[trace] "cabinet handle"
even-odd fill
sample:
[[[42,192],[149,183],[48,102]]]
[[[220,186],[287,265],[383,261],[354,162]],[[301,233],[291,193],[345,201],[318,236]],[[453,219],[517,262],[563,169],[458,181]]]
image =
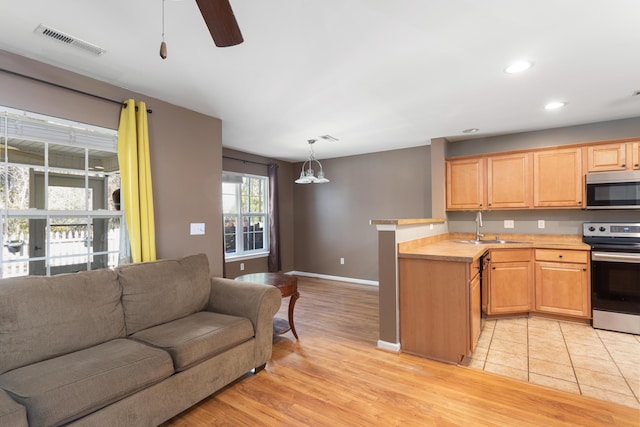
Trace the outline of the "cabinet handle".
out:
[[[578,204],[581,205],[582,203],[582,201],[578,201]]]
[[[559,258],[563,258],[563,255],[559,255]]]
[[[640,164],[635,164],[634,167],[638,168],[639,166],[640,168]]]
[[[585,272],[588,270],[585,268],[584,268],[581,270]]]
[[[497,269],[495,268],[497,267],[492,267],[493,270]]]
[[[626,164],[622,164],[621,167],[626,167]]]

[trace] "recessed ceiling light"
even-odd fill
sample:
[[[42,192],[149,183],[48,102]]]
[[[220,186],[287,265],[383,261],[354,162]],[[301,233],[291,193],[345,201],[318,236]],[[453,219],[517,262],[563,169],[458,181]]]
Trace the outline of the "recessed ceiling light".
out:
[[[548,103],[547,103],[544,108],[547,110],[553,110],[561,108],[567,105],[567,102],[559,101],[553,101]]]
[[[479,129],[477,128],[470,128],[463,130],[462,133],[467,133],[465,134],[471,133],[475,133],[479,131]]]
[[[513,63],[507,67],[504,71],[510,74],[522,72],[528,69],[533,65],[532,62],[526,61],[520,61]]]

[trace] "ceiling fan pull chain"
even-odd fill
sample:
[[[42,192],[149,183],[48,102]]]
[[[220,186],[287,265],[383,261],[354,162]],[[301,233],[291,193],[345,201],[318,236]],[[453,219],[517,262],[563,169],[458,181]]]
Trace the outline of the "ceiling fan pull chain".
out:
[[[165,41],[165,0],[162,0],[162,40],[159,54],[162,59],[166,59],[167,55],[167,49]]]

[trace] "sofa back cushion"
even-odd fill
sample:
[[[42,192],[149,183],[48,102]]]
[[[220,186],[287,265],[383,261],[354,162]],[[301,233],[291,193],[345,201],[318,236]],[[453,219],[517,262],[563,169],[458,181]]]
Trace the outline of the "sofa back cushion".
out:
[[[126,335],[123,310],[121,302],[121,289],[114,271],[104,269],[48,277],[40,276],[32,276],[0,280],[0,373],[23,366],[82,349]]]
[[[210,283],[209,264],[206,255],[200,254],[178,259],[172,259],[126,265],[116,269],[123,291],[123,303],[126,328],[129,335],[141,330],[193,314],[204,309],[208,301],[211,287]]]

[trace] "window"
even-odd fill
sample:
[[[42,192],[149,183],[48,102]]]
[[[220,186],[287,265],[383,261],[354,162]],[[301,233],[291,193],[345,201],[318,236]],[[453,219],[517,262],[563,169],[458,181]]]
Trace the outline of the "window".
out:
[[[0,258],[0,277],[10,277],[32,275],[48,275],[110,267],[118,264],[120,248],[124,246],[120,225],[124,219],[111,195],[121,186],[117,154],[117,131],[68,121],[0,106],[0,216],[2,235]]]
[[[225,258],[248,255],[268,253],[268,226],[267,201],[268,177],[224,172],[222,185]]]

